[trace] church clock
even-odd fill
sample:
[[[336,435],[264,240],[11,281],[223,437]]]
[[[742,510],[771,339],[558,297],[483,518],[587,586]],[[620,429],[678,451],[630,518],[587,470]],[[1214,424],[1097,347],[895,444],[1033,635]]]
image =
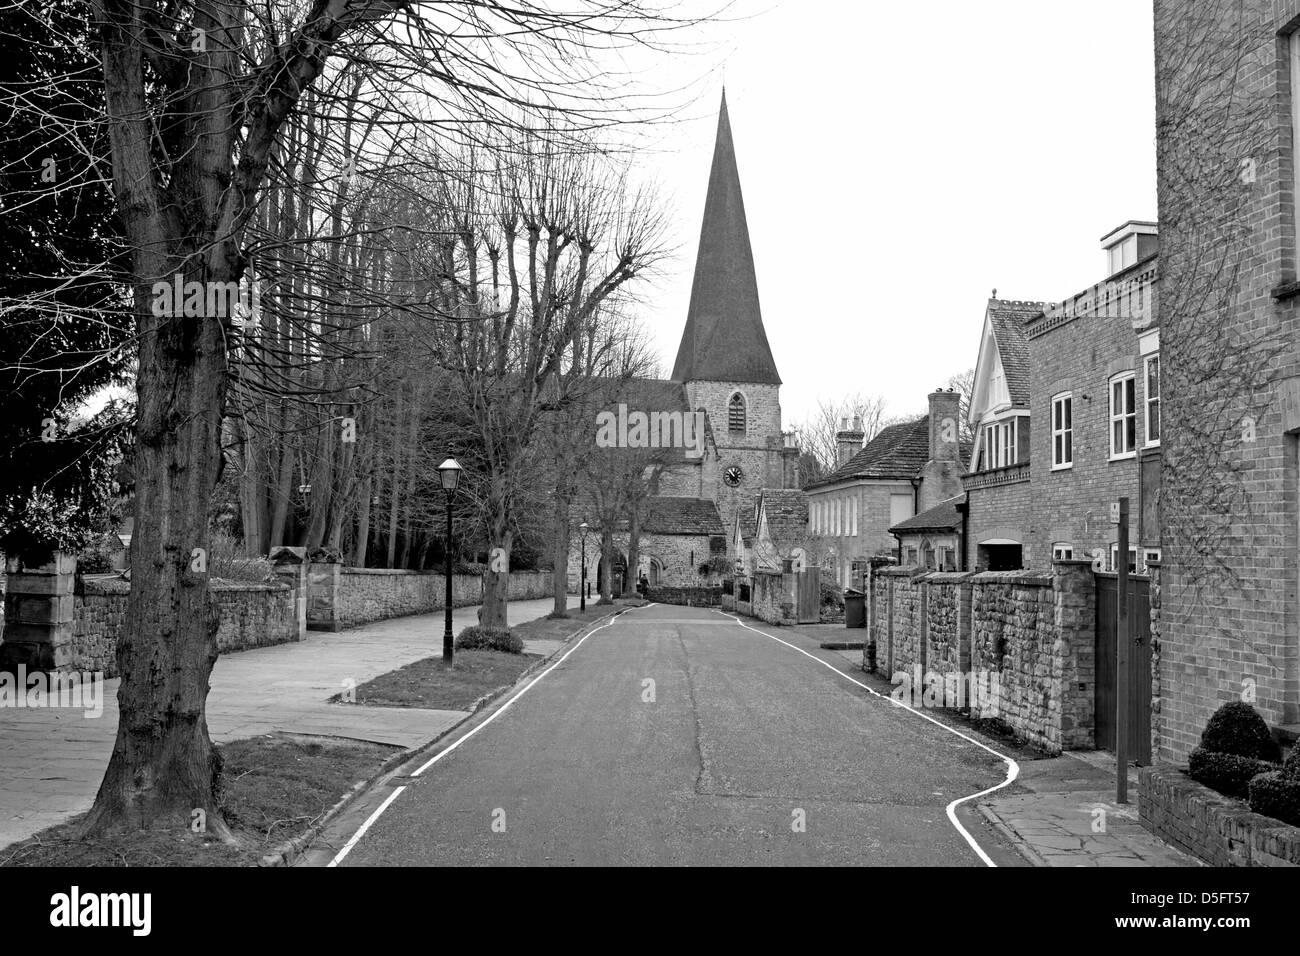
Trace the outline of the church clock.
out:
[[[738,487],[743,480],[744,475],[742,469],[738,466],[733,465],[727,468],[723,475],[724,480],[726,484],[732,487]]]

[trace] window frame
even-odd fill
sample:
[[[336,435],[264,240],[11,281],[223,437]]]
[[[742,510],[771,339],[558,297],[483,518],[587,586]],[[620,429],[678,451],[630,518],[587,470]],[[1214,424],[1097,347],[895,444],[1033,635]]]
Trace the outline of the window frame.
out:
[[[748,401],[742,392],[734,391],[729,398],[727,405],[727,416],[728,434],[747,435],[748,414]],[[735,416],[734,411],[738,403],[740,422],[740,428],[735,427],[733,421]]]
[[[1161,362],[1158,350],[1144,358],[1143,380],[1144,384],[1143,400],[1144,448],[1160,447],[1162,428]],[[1151,392],[1151,366],[1154,361],[1156,368],[1156,393],[1153,399]],[[1152,406],[1154,405],[1157,438],[1151,439]]]
[[[1118,555],[1118,542],[1112,542],[1109,544],[1108,559],[1108,570],[1112,573],[1117,573],[1118,569],[1117,563]],[[1138,574],[1140,566],[1138,562],[1139,556],[1137,545],[1130,544],[1129,548],[1130,562],[1130,574]]]
[[[1161,548],[1157,547],[1146,547],[1141,549],[1141,573],[1146,574],[1149,569],[1149,562],[1154,559],[1157,563],[1161,561]]]
[[[1108,432],[1109,462],[1135,458],[1137,453],[1137,415],[1136,370],[1130,369],[1112,376],[1108,381]],[[1115,405],[1116,387],[1120,387],[1121,398],[1125,397],[1125,383],[1132,383],[1130,407],[1117,414]],[[1120,424],[1126,433],[1131,430],[1132,434],[1132,446],[1122,451],[1116,451],[1116,424]],[[1131,418],[1131,429],[1124,427]]]
[[[1051,436],[1051,460],[1050,471],[1060,471],[1073,469],[1073,391],[1065,391],[1052,396],[1049,405],[1049,421]],[[1068,405],[1069,426],[1058,427],[1057,406],[1064,408]],[[1061,444],[1063,450],[1068,442],[1069,455],[1058,461],[1057,448],[1057,439],[1062,439]],[[1062,415],[1062,423],[1066,416]]]
[[[1052,550],[1053,560],[1072,560],[1074,557],[1074,550],[1072,544],[1068,542],[1055,542],[1052,546]]]

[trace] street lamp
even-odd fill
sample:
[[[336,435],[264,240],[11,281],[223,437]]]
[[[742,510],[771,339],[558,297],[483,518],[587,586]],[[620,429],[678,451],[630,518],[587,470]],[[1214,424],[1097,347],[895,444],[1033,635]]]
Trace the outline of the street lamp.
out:
[[[584,520],[579,527],[582,533],[582,546],[581,569],[580,592],[580,612],[585,612],[586,592],[586,536],[589,529],[589,525]]]
[[[457,488],[462,468],[454,458],[448,457],[438,468],[442,487],[446,493],[447,511],[446,516],[445,563],[445,628],[443,642],[443,661],[449,665],[453,664],[454,642],[452,614],[452,501]]]

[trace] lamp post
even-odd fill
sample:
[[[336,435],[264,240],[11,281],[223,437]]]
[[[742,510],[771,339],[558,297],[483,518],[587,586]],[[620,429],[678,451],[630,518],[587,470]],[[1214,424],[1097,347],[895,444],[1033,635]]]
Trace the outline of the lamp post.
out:
[[[585,521],[580,524],[579,528],[582,533],[581,538],[582,544],[580,594],[580,612],[585,612],[586,600],[586,580],[587,576],[586,563],[586,536],[590,526]]]
[[[443,642],[443,661],[450,666],[453,662],[454,640],[452,618],[452,503],[462,469],[454,458],[448,457],[438,468],[442,487],[446,493],[447,511],[446,516],[445,561],[445,626]]]

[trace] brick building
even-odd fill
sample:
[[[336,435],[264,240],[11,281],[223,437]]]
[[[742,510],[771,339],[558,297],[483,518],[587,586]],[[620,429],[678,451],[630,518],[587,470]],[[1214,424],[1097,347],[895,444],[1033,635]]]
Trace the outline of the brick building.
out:
[[[967,566],[974,569],[1049,568],[1053,559],[1090,558],[1103,570],[1118,568],[1118,527],[1110,522],[1110,505],[1123,495],[1131,499],[1129,568],[1138,573],[1160,558],[1159,512],[1161,395],[1158,315],[1156,307],[1157,235],[1155,223],[1129,221],[1101,238],[1108,273],[1103,281],[1060,302],[988,301],[970,412],[977,439],[971,470],[963,481],[967,495]]]
[[[1156,751],[1163,759],[1184,760],[1214,709],[1226,701],[1246,699],[1284,736],[1300,721],[1300,522],[1298,444],[1300,433],[1300,224],[1297,145],[1300,136],[1300,1],[1248,0],[1230,6],[1180,0],[1155,0],[1159,216],[1161,223],[1160,345],[1164,363],[1161,518],[1163,556],[1152,585],[1160,606],[1153,625],[1157,657],[1152,676],[1159,709],[1152,721]]]
[[[892,526],[960,493],[966,450],[959,439],[960,396],[955,390],[939,390],[929,395],[929,414],[913,421],[887,427],[854,454],[852,436],[861,441],[861,431],[841,430],[841,465],[827,477],[807,485],[810,548],[821,567],[833,570],[836,580],[846,586],[852,583],[853,563],[863,564],[874,556],[896,554],[897,542],[889,531]]]

